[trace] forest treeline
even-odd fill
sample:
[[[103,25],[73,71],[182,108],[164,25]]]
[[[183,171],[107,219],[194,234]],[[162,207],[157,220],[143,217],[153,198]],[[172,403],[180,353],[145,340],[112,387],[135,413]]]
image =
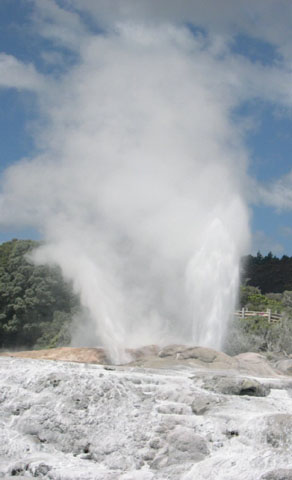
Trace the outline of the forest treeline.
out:
[[[73,292],[71,284],[64,281],[59,267],[37,266],[30,261],[27,256],[40,243],[32,240],[14,240],[0,244],[0,348],[35,348],[52,347],[70,342],[70,325],[72,317],[79,307],[79,299]]]
[[[71,339],[71,326],[74,315],[80,311],[80,305],[79,298],[73,292],[72,285],[63,279],[59,266],[36,266],[29,259],[29,253],[40,245],[38,241],[13,239],[0,245],[0,349],[39,348],[46,348],[69,344]],[[283,256],[280,260],[271,253],[263,257],[259,252],[256,256],[248,255],[242,259],[242,283],[240,299],[240,307],[245,306],[251,310],[264,310],[268,308],[283,313],[285,317],[286,329],[281,341],[281,347],[279,343],[280,336],[284,331],[283,324],[281,332],[267,324],[263,319],[253,319],[249,322],[240,320],[232,326],[236,329],[237,334],[233,331],[228,349],[233,352],[249,349],[262,350],[277,344],[277,348],[281,348],[287,340],[291,343],[292,331],[292,257]],[[235,338],[239,339],[236,345]]]
[[[281,293],[292,290],[292,257],[284,255],[280,258],[275,256],[270,252],[264,257],[259,251],[256,256],[249,255],[242,258],[242,283],[259,288],[263,294],[268,293]]]

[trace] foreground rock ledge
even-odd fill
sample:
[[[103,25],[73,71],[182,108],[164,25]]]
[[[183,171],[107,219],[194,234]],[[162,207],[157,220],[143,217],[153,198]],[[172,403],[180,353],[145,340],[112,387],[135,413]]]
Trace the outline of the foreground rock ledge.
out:
[[[251,353],[232,358],[211,349],[178,345],[164,347],[150,346],[131,351],[133,361],[127,365],[115,366],[106,365],[105,350],[65,348],[0,355],[0,478],[40,478],[44,480],[195,480],[292,480],[291,444],[292,440],[292,378],[282,374],[265,360],[264,356]]]
[[[160,347],[156,345],[151,345],[140,348],[126,350],[131,360],[125,365],[134,366],[138,366],[146,368],[169,368],[183,366],[197,368],[205,370],[233,370],[239,373],[261,376],[267,376],[292,375],[292,368],[289,368],[292,360],[278,361],[273,364],[268,361],[265,356],[260,354],[251,352],[243,353],[233,357],[210,348],[196,346],[178,345],[169,345],[164,347]],[[63,347],[50,349],[1,353],[0,356],[16,357],[49,360],[107,365],[111,364],[106,352],[103,348],[86,348]]]

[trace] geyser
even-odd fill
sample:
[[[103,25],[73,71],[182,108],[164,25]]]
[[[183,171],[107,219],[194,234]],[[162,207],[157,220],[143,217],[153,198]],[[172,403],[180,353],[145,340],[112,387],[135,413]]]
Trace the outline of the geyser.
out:
[[[80,47],[78,62],[57,78],[46,79],[37,93],[41,112],[45,121],[37,137],[41,152],[37,157],[24,160],[6,171],[0,204],[2,222],[34,226],[41,231],[46,243],[33,254],[34,262],[59,263],[65,276],[73,281],[90,321],[91,340],[107,347],[114,361],[121,361],[124,348],[150,343],[189,343],[220,348],[227,324],[234,310],[239,280],[239,260],[248,243],[248,215],[241,191],[245,176],[245,155],[236,126],[231,122],[231,113],[238,101],[236,92],[230,85],[234,80],[227,74],[223,59],[206,42],[202,36],[196,37],[185,28],[132,26],[123,24],[104,35],[89,33]],[[75,343],[83,344],[80,337]]]

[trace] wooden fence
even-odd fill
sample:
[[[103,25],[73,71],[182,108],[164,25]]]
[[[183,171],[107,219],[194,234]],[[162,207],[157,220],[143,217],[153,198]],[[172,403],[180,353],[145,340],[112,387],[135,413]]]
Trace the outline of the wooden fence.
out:
[[[268,322],[271,323],[277,323],[281,322],[282,318],[282,315],[277,313],[273,313],[272,314],[271,309],[268,309],[264,312],[254,311],[250,311],[246,308],[242,308],[242,309],[235,312],[235,315],[241,317],[239,318],[255,317],[259,317],[257,316],[268,318]]]

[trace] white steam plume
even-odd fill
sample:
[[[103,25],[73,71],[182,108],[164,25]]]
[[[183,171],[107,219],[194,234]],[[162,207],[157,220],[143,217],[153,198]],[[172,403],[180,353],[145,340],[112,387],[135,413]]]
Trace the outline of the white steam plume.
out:
[[[72,280],[91,321],[91,337],[106,346],[114,361],[123,361],[123,348],[152,343],[186,342],[220,348],[226,327],[235,305],[239,279],[239,262],[249,240],[248,213],[241,192],[241,184],[245,182],[245,154],[236,129],[230,119],[230,113],[237,101],[237,79],[227,71],[224,62],[208,51],[202,40],[198,40],[185,29],[170,27],[149,28],[124,25],[108,36],[92,35],[81,49],[80,62],[55,83],[48,82],[46,94],[40,93],[41,108],[47,121],[39,141],[45,153],[34,159],[24,161],[6,171],[0,206],[2,221],[35,225],[43,234],[47,243],[36,251],[34,256],[35,262],[54,262],[60,265],[65,276]]]

